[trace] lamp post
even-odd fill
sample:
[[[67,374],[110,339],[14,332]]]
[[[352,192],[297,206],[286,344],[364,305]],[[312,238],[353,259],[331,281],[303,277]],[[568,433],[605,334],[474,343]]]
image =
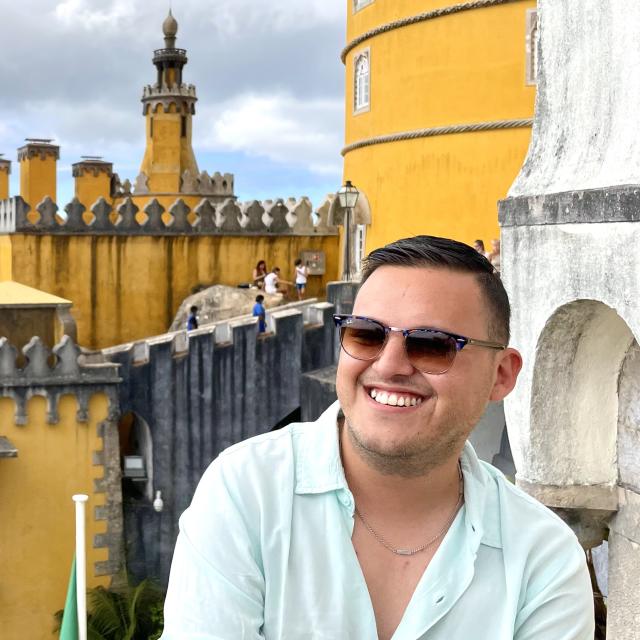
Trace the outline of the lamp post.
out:
[[[339,203],[346,213],[344,221],[345,229],[345,248],[342,281],[351,281],[351,214],[357,203],[359,192],[353,184],[348,179],[343,186],[339,189],[338,194]]]

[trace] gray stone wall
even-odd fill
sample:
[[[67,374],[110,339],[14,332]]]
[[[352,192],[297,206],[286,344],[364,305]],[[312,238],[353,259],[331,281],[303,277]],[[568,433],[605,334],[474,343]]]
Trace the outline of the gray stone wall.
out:
[[[516,391],[505,403],[519,485],[562,515],[576,532],[585,547],[595,547],[608,536],[608,611],[607,636],[620,640],[637,639],[640,626],[640,598],[636,586],[640,577],[640,454],[638,362],[640,327],[640,228],[638,224],[640,205],[640,138],[637,125],[637,106],[640,95],[638,32],[640,28],[640,4],[629,0],[539,0],[540,50],[536,112],[529,154],[505,201],[499,203],[502,232],[502,273],[513,304],[513,344],[523,353],[524,365]]]
[[[133,412],[149,425],[152,441],[153,492],[161,490],[165,509],[156,514],[146,496],[124,497],[125,535],[129,571],[138,578],[151,576],[166,584],[180,515],[189,504],[200,476],[213,459],[224,449],[241,440],[267,431],[301,406],[301,382],[303,373],[312,367],[323,367],[333,362],[333,328],[330,319],[333,307],[325,302],[273,310],[267,314],[268,333],[259,335],[255,318],[243,318],[206,326],[193,332],[179,332],[103,351],[109,360],[120,365],[119,401],[121,414]]]

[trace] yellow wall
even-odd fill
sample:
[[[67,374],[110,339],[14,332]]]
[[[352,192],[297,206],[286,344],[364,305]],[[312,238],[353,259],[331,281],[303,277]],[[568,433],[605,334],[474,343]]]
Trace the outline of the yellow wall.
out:
[[[73,301],[73,315],[78,327],[78,342],[86,347],[101,348],[166,332],[182,300],[190,294],[195,285],[225,284],[233,286],[251,280],[252,270],[259,259],[265,259],[269,267],[276,265],[281,267],[282,279],[293,280],[294,261],[302,250],[321,250],[326,252],[327,273],[323,276],[310,276],[307,297],[322,295],[328,281],[337,280],[339,256],[337,236],[314,237],[294,236],[212,236],[200,237],[62,236],[18,234],[11,236],[12,274],[21,283]]]
[[[93,481],[103,475],[103,467],[92,465],[92,453],[102,449],[102,441],[97,435],[97,425],[107,416],[107,399],[101,395],[94,395],[89,404],[89,424],[78,424],[75,419],[77,407],[75,397],[63,396],[59,404],[60,423],[55,425],[46,424],[46,403],[43,397],[32,398],[28,404],[28,425],[14,426],[14,400],[0,398],[0,434],[6,436],[18,448],[18,458],[0,459],[0,565],[3,569],[0,584],[0,627],[3,640],[19,640],[51,637],[54,612],[63,608],[75,544],[75,511],[71,496],[76,493],[86,493],[90,498],[87,504],[86,532],[87,546],[87,586],[108,585],[109,577],[94,577],[94,562],[107,560],[107,550],[92,548],[93,535],[105,532],[106,522],[93,520],[94,507],[104,505],[105,495],[93,492]]]
[[[0,201],[9,197],[9,165],[0,164]]]
[[[13,261],[12,250],[12,236],[6,235],[0,235],[0,281],[13,280],[12,271],[12,265]]]
[[[32,213],[38,204],[48,195],[55,202],[57,197],[56,184],[56,160],[51,154],[47,154],[43,160],[39,155],[31,158],[25,158],[20,161],[20,195],[31,207]]]
[[[75,197],[86,207],[87,212],[101,196],[110,204],[113,202],[110,196],[111,178],[107,172],[101,171],[96,175],[90,170],[84,172],[75,179]]]
[[[374,136],[446,125],[529,118],[533,115],[535,87],[525,85],[525,31],[526,9],[536,7],[533,0],[467,11],[419,23],[370,38],[353,49],[346,57],[346,145]],[[371,205],[372,224],[366,235],[367,251],[398,238],[421,233],[450,236],[469,243],[481,237],[487,246],[491,238],[498,237],[497,200],[505,196],[524,159],[530,136],[529,128],[479,133],[467,133],[380,144],[348,152],[344,161],[344,176],[365,192]],[[450,1],[406,0],[401,3],[385,0],[377,0],[354,15],[348,0],[347,41],[380,24],[457,3]],[[353,58],[366,47],[371,51],[370,111],[353,116]]]

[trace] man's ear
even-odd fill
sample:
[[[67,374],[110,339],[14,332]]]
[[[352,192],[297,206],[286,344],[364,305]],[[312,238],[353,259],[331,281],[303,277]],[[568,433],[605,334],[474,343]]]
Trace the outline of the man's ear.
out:
[[[518,375],[522,367],[522,357],[516,349],[508,348],[498,354],[498,358],[494,384],[489,399],[491,401],[500,401],[510,393],[515,386]]]

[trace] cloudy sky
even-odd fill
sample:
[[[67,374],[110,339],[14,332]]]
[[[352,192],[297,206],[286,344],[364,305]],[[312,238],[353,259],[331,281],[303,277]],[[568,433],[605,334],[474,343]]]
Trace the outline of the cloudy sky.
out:
[[[176,46],[187,49],[188,60],[183,81],[196,84],[198,99],[192,139],[200,170],[235,173],[236,192],[240,200],[309,195],[314,202],[340,185],[344,122],[343,105],[344,68],[338,57],[345,41],[345,0],[173,0],[171,6],[179,25]],[[0,58],[0,153],[14,162],[11,186],[12,196],[20,191],[16,151],[26,137],[52,138],[62,147],[58,168],[58,200],[66,202],[74,195],[70,165],[84,155],[99,155],[112,162],[119,177],[133,180],[138,173],[144,147],[144,124],[140,100],[143,85],[156,81],[152,50],[163,47],[161,26],[169,7],[169,0],[3,0],[0,32],[3,54]]]

